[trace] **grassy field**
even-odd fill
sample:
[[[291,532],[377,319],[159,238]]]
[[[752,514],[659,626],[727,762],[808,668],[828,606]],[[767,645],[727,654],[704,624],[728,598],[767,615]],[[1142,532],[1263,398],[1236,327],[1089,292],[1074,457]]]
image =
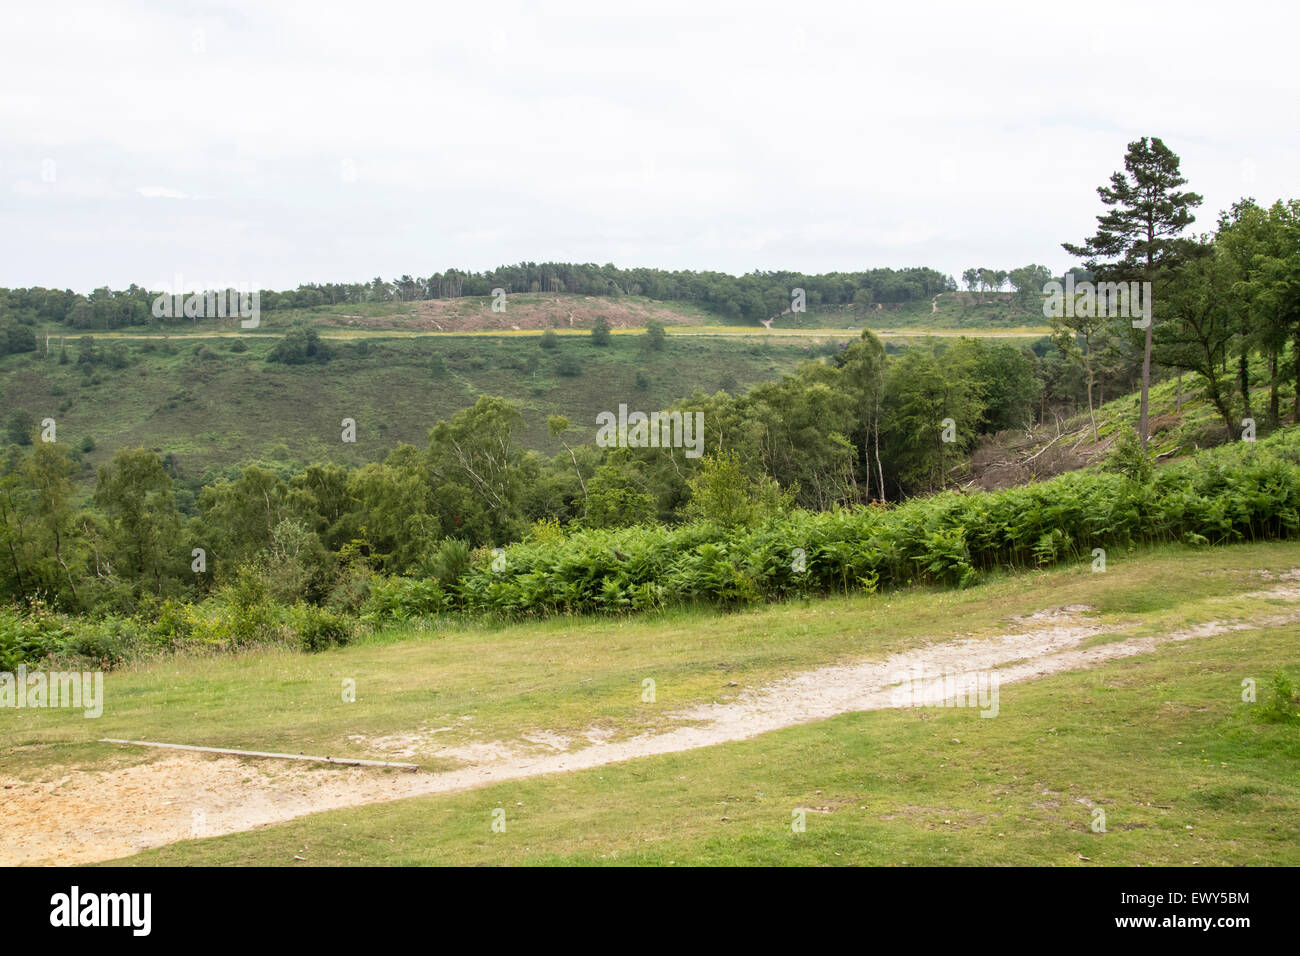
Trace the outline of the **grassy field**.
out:
[[[286,863],[307,843],[314,863],[690,862],[1001,863],[1215,863],[1300,862],[1300,739],[1295,728],[1251,722],[1239,696],[1243,677],[1265,683],[1278,668],[1300,677],[1296,627],[1260,627],[1163,647],[1153,654],[1003,688],[999,718],[982,720],[974,710],[908,709],[847,715],[741,742],[441,796],[318,814],[250,833],[172,845],[131,859],[139,863]],[[1171,547],[1111,557],[1104,576],[1084,566],[994,578],[965,592],[921,590],[779,605],[723,616],[688,611],[631,619],[563,619],[509,627],[440,623],[425,631],[383,631],[356,645],[316,655],[268,649],[231,657],[170,658],[107,675],[105,715],[91,722],[69,711],[0,711],[0,760],[8,774],[36,780],[147,763],[158,753],[106,747],[98,737],[160,740],[210,746],[392,759],[365,742],[440,724],[439,747],[522,741],[540,731],[567,734],[598,726],[615,740],[663,728],[675,709],[734,697],[791,672],[839,661],[880,656],[940,640],[1001,634],[1013,618],[1049,607],[1086,604],[1099,632],[1090,643],[1168,633],[1204,621],[1261,620],[1283,603],[1252,596],[1266,579],[1300,565],[1300,545],[1274,544],[1199,550]],[[453,766],[434,749],[409,757],[429,772]],[[356,680],[357,702],[342,705],[337,688],[344,677]],[[1106,809],[1109,833],[1090,831],[1092,805]],[[492,809],[507,807],[507,833],[490,830]],[[792,812],[806,808],[807,832],[791,832]],[[657,701],[641,701],[642,680],[657,681]]]
[[[1202,865],[1295,865],[1300,862],[1300,736],[1294,728],[1253,723],[1239,697],[1241,679],[1287,662],[1294,672],[1300,659],[1292,629],[1264,629],[1200,641],[1098,669],[1004,689],[1000,718],[984,721],[972,709],[855,713],[718,747],[452,794],[324,813],[245,833],[173,844],[123,860],[128,865],[290,865],[305,852],[305,865]],[[1092,832],[1094,807],[1105,811],[1105,832]],[[505,810],[505,832],[492,831],[493,810]],[[794,813],[803,809],[805,832],[794,832]]]

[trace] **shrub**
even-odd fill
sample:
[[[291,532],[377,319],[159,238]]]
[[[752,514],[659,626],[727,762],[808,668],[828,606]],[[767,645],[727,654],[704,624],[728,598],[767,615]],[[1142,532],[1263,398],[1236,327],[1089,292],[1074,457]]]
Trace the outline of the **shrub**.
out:
[[[278,341],[268,357],[268,361],[293,365],[328,362],[331,356],[327,344],[321,340],[316,329],[306,325],[298,324],[289,329],[282,338]]]
[[[777,483],[764,474],[754,479],[733,451],[725,451],[715,456],[706,456],[698,473],[688,480],[691,495],[687,505],[687,515],[717,522],[726,528],[749,524],[783,513],[792,506],[793,495],[781,490]]]
[[[565,537],[565,533],[558,519],[553,517],[543,517],[534,521],[525,539],[532,543],[559,541]]]
[[[107,670],[124,663],[134,652],[140,643],[141,629],[139,623],[129,618],[118,616],[109,616],[97,621],[79,621],[71,636],[64,644],[63,651],[92,661],[101,668]]]
[[[361,618],[370,623],[382,623],[390,621],[403,621],[418,617],[430,616],[444,611],[448,605],[447,596],[439,584],[434,580],[397,577],[380,581],[375,584],[361,609]]]
[[[62,616],[54,614],[38,601],[32,608],[0,608],[0,671],[13,671],[21,664],[35,664],[59,652],[72,632],[71,622]]]
[[[36,419],[31,413],[24,410],[16,410],[10,414],[6,424],[6,435],[9,442],[24,446],[32,444],[32,434],[36,427]]]
[[[1133,481],[1143,484],[1149,483],[1153,473],[1153,465],[1132,427],[1122,427],[1106,464],[1108,470],[1121,474]]]
[[[1300,722],[1300,701],[1290,680],[1284,672],[1278,671],[1272,677],[1272,691],[1268,700],[1257,712],[1258,720],[1269,723],[1291,723]]]
[[[311,652],[321,651],[330,647],[346,645],[351,641],[354,634],[354,625],[351,619],[342,614],[304,604],[292,608],[291,626],[296,634],[300,645],[305,650]]]
[[[67,661],[87,664],[106,670],[121,664],[132,655],[141,642],[141,628],[138,622],[124,617],[110,616],[99,619],[73,618],[50,610],[38,600],[31,607],[0,609],[0,671],[12,671],[20,665],[39,666],[48,662]]]
[[[663,349],[666,341],[666,333],[664,324],[658,320],[652,319],[647,322],[646,329],[646,341],[647,345],[650,349],[658,351]]]
[[[470,567],[472,558],[472,551],[468,543],[454,538],[445,538],[439,545],[437,551],[424,562],[427,575],[433,578],[445,589],[451,588]]]

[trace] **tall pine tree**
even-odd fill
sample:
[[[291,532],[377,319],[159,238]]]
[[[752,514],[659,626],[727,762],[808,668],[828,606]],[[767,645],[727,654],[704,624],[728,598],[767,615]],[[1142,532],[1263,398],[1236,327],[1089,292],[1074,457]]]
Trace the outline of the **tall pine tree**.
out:
[[[1125,171],[1112,173],[1109,186],[1098,187],[1098,195],[1110,211],[1098,216],[1098,233],[1081,244],[1062,243],[1067,252],[1085,259],[1086,267],[1105,281],[1131,281],[1139,279],[1152,283],[1151,289],[1182,260],[1186,242],[1178,237],[1196,219],[1190,210],[1203,202],[1200,194],[1178,191],[1188,181],[1179,174],[1180,159],[1157,137],[1144,137],[1128,145],[1124,161]],[[1145,327],[1138,436],[1145,450],[1148,434],[1148,399],[1154,318]]]

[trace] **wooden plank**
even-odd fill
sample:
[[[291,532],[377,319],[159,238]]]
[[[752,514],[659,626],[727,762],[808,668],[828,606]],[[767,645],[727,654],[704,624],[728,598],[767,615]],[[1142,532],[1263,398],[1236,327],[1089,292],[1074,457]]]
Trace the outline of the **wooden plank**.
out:
[[[340,758],[267,752],[259,752],[222,748],[203,747],[190,745],[109,738],[100,738],[101,742],[219,754],[249,757],[283,759],[322,762],[346,766],[360,766],[389,767],[413,771],[418,770],[418,765],[408,763],[368,760],[353,758]]]

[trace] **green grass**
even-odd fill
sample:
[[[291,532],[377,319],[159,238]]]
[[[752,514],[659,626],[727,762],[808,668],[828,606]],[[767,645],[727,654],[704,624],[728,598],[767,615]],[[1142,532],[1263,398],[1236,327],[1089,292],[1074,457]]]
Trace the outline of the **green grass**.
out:
[[[1000,715],[987,720],[971,709],[924,708],[851,714],[726,745],[443,795],[318,814],[246,833],[178,843],[120,861],[130,865],[285,865],[306,851],[308,864],[749,865],[1297,865],[1300,857],[1300,731],[1255,720],[1240,695],[1243,678],[1263,679],[1278,667],[1300,672],[1300,649],[1292,627],[1245,631],[1178,644],[1098,668],[1001,688]],[[492,812],[506,812],[506,832],[492,832]],[[806,832],[792,831],[793,811],[805,809]],[[1093,808],[1104,810],[1106,832],[1093,832]],[[1170,573],[1159,556],[1150,570]],[[1246,559],[1242,548],[1220,553]]]
[[[1296,728],[1249,723],[1238,700],[1243,676],[1266,682],[1278,668],[1298,676],[1300,657],[1292,626],[1199,640],[1083,673],[1003,688],[1000,718],[939,709],[851,715],[733,745],[447,796],[319,815],[253,833],[164,848],[135,862],[286,862],[308,842],[318,863],[488,862],[860,862],[1071,863],[1082,853],[1097,862],[1300,862],[1294,850],[1300,798]],[[386,757],[357,740],[450,724],[443,745],[516,740],[541,728],[565,735],[598,725],[622,737],[663,726],[673,709],[727,697],[796,670],[841,660],[880,656],[933,640],[1001,633],[1011,618],[1047,607],[1086,603],[1104,632],[1160,635],[1193,623],[1275,614],[1270,602],[1244,595],[1268,585],[1256,571],[1300,567],[1296,543],[1193,550],[1177,547],[1110,555],[1106,574],[1092,574],[1089,565],[997,577],[966,591],[922,590],[777,605],[725,616],[695,611],[617,619],[564,619],[505,627],[453,625],[426,632],[385,631],[358,645],[313,655],[269,648],[237,656],[175,657],[107,674],[105,714],[98,721],[60,710],[0,711],[0,760],[10,775],[54,779],[68,772],[151,762],[157,753],[105,747],[99,737],[126,737],[245,749]],[[1106,808],[1111,834],[1093,835],[1084,798]],[[790,832],[791,810],[830,806],[832,813],[807,813],[807,833]],[[508,834],[490,832],[490,811],[508,807]],[[357,703],[340,703],[341,680],[356,680]],[[657,680],[656,703],[639,700],[644,677]],[[449,769],[442,760],[415,757],[428,770]]]
[[[1043,315],[1041,297],[1035,297],[1030,304],[1022,304],[1010,293],[978,293],[957,292],[940,294],[936,303],[929,299],[903,303],[886,303],[857,306],[810,307],[806,313],[784,315],[774,321],[773,329],[855,328],[938,330],[963,331],[1040,331],[1047,335],[1048,321]]]

